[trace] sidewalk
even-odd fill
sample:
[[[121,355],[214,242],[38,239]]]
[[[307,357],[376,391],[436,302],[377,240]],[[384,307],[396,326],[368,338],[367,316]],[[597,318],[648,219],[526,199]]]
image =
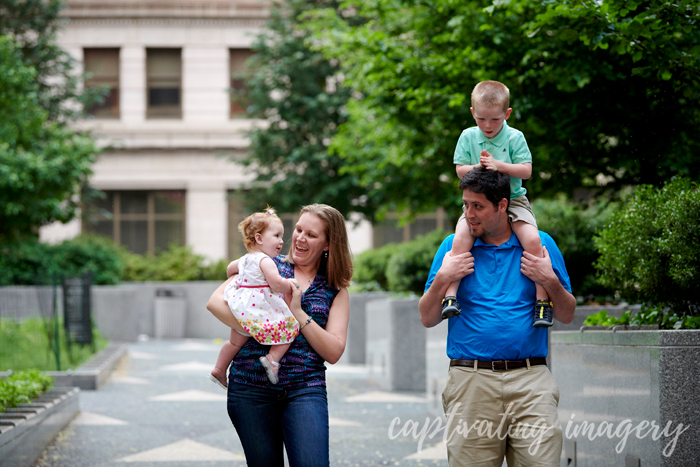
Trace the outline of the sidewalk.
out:
[[[208,340],[157,340],[129,344],[129,354],[101,390],[80,392],[81,412],[45,452],[36,466],[72,467],[121,466],[128,463],[143,467],[152,467],[245,465],[242,447],[227,415],[225,392],[206,378],[218,354],[220,346]],[[425,439],[421,453],[417,453],[418,441],[409,436],[389,437],[389,429],[396,416],[401,419],[392,431],[397,436],[406,421],[413,420],[422,428],[427,418],[433,421],[422,394],[393,393],[381,391],[369,381],[363,366],[328,365],[327,379],[330,417],[330,443],[331,465],[336,466],[447,466],[446,453],[440,435]]]

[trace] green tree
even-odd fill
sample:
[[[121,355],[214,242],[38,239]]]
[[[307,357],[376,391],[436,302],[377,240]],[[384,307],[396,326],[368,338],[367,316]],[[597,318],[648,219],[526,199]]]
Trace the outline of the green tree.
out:
[[[56,43],[57,31],[65,20],[60,17],[60,12],[64,7],[64,0],[0,0],[0,35],[12,37],[21,49],[23,62],[36,70],[37,99],[40,106],[47,111],[47,120],[52,121],[68,122],[83,117],[82,106],[88,107],[99,98],[103,89],[81,90],[80,87],[83,77],[75,71],[75,60]]]
[[[316,202],[330,204],[343,213],[358,212],[373,214],[372,204],[357,176],[340,170],[345,163],[339,156],[327,153],[327,147],[338,128],[347,118],[346,103],[350,97],[351,90],[341,85],[337,60],[327,60],[320,52],[312,52],[305,42],[310,36],[309,32],[299,33],[294,29],[302,25],[297,18],[304,11],[329,5],[329,2],[314,0],[287,0],[273,5],[266,31],[258,37],[251,49],[256,53],[247,63],[249,71],[242,75],[246,88],[233,97],[247,107],[247,117],[264,120],[266,124],[251,131],[251,151],[243,163],[254,168],[256,176],[251,195],[247,197],[254,210],[269,204],[281,212],[296,212],[299,206]]]
[[[34,233],[36,228],[54,221],[67,222],[75,216],[81,184],[85,186],[97,148],[91,139],[74,131],[63,122],[50,119],[50,112],[44,107],[43,90],[37,70],[23,60],[22,51],[11,35],[2,35],[0,39],[0,239],[13,239]]]
[[[700,58],[697,2],[664,3],[659,1],[568,2],[460,0],[421,2],[406,0],[363,0],[341,5],[343,15],[330,8],[307,14],[307,26],[315,33],[309,43],[328,58],[339,60],[346,84],[362,97],[348,102],[350,116],[329,148],[346,160],[346,171],[356,174],[383,208],[406,212],[428,211],[442,205],[456,214],[459,204],[452,155],[461,130],[474,124],[469,111],[471,89],[480,80],[497,79],[511,88],[513,114],[508,123],[524,132],[533,154],[534,177],[526,183],[531,194],[550,196],[559,192],[571,194],[578,188],[618,190],[628,184],[660,184],[674,174],[700,177],[700,145],[696,130],[700,120],[700,110],[694,105],[700,92]]]

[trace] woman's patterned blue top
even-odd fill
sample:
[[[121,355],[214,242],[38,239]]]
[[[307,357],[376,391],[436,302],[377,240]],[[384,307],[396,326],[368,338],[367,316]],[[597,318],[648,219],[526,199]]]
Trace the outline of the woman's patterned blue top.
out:
[[[299,334],[292,343],[285,355],[280,361],[279,380],[278,385],[271,385],[258,358],[268,353],[270,346],[261,344],[251,338],[242,348],[232,362],[229,381],[241,384],[264,388],[284,390],[295,389],[314,386],[325,386],[325,369],[324,361],[313,349],[302,334]],[[301,303],[302,308],[316,323],[325,328],[328,319],[329,311],[336,296],[340,292],[328,284],[325,276],[318,273],[313,282],[307,290],[302,294]],[[294,278],[294,266],[285,260],[286,256],[279,256],[272,258],[278,268],[280,275],[285,278]]]

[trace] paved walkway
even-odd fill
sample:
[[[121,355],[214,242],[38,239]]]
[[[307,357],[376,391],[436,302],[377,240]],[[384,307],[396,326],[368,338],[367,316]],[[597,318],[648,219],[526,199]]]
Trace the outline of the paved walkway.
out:
[[[129,344],[128,356],[99,391],[81,391],[80,399],[81,412],[45,452],[36,465],[56,467],[86,467],[135,465],[139,467],[152,467],[245,465],[242,447],[227,415],[225,392],[206,378],[217,356],[220,344],[207,340],[152,341]],[[432,439],[426,439],[421,452],[417,453],[418,441],[411,436],[389,437],[389,429],[395,417],[400,417],[400,424],[392,431],[396,435],[408,420],[415,420],[422,427],[427,419],[434,420],[422,394],[382,392],[369,380],[363,366],[335,365],[330,367],[327,376],[329,398],[331,466],[447,466],[446,451],[439,435]]]

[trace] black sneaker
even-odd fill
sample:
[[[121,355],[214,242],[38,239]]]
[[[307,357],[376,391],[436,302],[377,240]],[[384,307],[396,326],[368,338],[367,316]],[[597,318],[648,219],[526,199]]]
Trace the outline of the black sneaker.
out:
[[[461,314],[461,308],[455,296],[448,296],[443,299],[442,304],[442,319],[447,319]]]
[[[553,306],[550,300],[537,300],[534,311],[533,327],[538,328],[544,328],[549,327],[553,325]]]

